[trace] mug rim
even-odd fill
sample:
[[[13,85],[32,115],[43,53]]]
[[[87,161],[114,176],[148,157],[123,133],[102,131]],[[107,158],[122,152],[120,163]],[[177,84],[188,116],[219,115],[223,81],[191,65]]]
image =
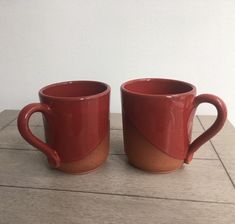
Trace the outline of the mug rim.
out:
[[[187,95],[191,93],[196,93],[196,88],[193,84],[183,81],[175,79],[159,78],[137,78],[139,79],[134,79],[124,82],[121,86],[121,90],[124,92],[131,94],[140,96],[157,97],[173,97]],[[191,90],[185,92],[177,93],[170,93],[160,94],[142,93],[137,91],[133,91],[126,88],[126,85],[129,84],[140,82],[144,82],[143,81],[147,82],[156,81],[165,81],[179,83],[191,87]]]
[[[109,94],[111,89],[109,85],[103,82],[91,80],[73,80],[71,81],[66,81],[54,83],[47,85],[43,87],[39,90],[39,96],[54,100],[65,101],[73,101],[82,100],[95,99],[103,96]],[[62,86],[76,84],[78,83],[94,83],[102,85],[106,87],[107,88],[103,91],[92,95],[76,96],[71,96],[73,97],[67,96],[56,96],[45,94],[44,91],[50,88],[60,86]]]

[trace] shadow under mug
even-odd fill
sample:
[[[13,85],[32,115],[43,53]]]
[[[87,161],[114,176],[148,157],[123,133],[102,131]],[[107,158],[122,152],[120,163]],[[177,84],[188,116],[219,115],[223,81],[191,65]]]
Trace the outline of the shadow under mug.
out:
[[[46,155],[51,166],[65,172],[72,173],[84,173],[95,169],[101,165],[107,158],[109,149],[109,109],[110,87],[104,83],[93,81],[70,81],[49,85],[41,89],[39,92],[40,103],[33,103],[26,106],[20,111],[18,118],[18,129],[24,139],[40,150]],[[44,127],[46,144],[31,133],[29,126],[29,119],[34,112],[41,112],[43,116]]]
[[[227,114],[225,103],[217,96],[209,94],[203,94],[196,96],[196,88],[191,84],[181,81],[166,79],[146,78],[129,81],[121,85],[122,105],[123,128],[124,140],[124,148],[128,158],[129,163],[140,169],[152,172],[167,172],[175,170],[181,167],[184,162],[188,163],[192,160],[194,152],[202,145],[216,134],[223,126],[225,122]],[[196,108],[200,104],[205,102],[213,104],[217,110],[217,118],[211,127],[202,134],[191,143],[192,126]]]

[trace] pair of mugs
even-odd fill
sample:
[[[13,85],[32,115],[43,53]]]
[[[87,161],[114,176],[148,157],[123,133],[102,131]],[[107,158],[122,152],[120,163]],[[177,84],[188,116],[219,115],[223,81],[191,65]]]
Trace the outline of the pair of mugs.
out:
[[[227,115],[225,103],[218,97],[210,94],[204,94],[196,96],[196,88],[191,84],[176,80],[152,78],[146,78],[128,81],[121,85],[122,110],[124,147],[129,163],[143,170],[153,172],[169,172],[180,168],[184,163],[188,163],[192,160],[194,152],[203,144],[215,135],[223,126]],[[109,150],[109,113],[110,87],[105,83],[94,81],[69,81],[46,86],[39,91],[40,103],[33,103],[26,106],[20,111],[18,118],[18,129],[24,139],[40,150],[47,156],[50,166],[69,173],[85,173],[94,170],[98,167],[106,160]],[[216,108],[218,113],[217,118],[211,127],[191,143],[192,126],[196,108],[199,104],[205,102],[213,104]],[[44,127],[46,144],[31,133],[29,126],[29,119],[34,112],[41,112],[43,116]]]

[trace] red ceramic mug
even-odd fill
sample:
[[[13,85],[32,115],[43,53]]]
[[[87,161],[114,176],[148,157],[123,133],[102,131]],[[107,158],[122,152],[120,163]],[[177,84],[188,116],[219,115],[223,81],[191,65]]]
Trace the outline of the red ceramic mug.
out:
[[[18,119],[18,127],[19,131],[25,140],[40,150],[46,155],[51,166],[65,172],[74,173],[84,173],[95,169],[105,161],[108,155],[109,147],[109,109],[110,87],[104,83],[93,81],[68,81],[54,84],[44,87],[39,91],[40,103],[33,103],[26,106],[21,110]],[[41,112],[43,116],[46,144],[31,133],[29,126],[29,122],[30,116],[35,112]]]
[[[132,80],[125,83],[121,86],[122,102],[123,129],[124,137],[124,146],[129,162],[133,165],[141,169],[152,172],[167,172],[178,169],[184,162],[188,163],[192,160],[194,152],[203,144],[215,135],[223,126],[226,119],[227,113],[226,107],[223,101],[219,97],[209,94],[204,94],[196,96],[196,90],[195,86],[185,82],[167,79],[146,78],[142,79]],[[197,106],[204,102],[213,104],[216,108],[218,113],[217,118],[211,127],[191,143],[192,126],[193,120]]]

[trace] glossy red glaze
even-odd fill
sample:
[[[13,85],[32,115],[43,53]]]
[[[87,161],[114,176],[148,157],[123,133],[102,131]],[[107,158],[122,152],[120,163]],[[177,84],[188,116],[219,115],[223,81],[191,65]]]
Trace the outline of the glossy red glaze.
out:
[[[124,135],[124,141],[125,149],[128,156],[128,151],[133,151],[133,149],[128,148],[128,145],[135,145],[129,143],[136,140],[127,136],[132,136],[127,133],[135,130],[142,135],[144,139],[158,150],[160,150],[170,157],[178,160],[182,160],[188,163],[191,161],[194,152],[203,144],[216,134],[222,127],[226,119],[227,112],[224,102],[216,96],[207,94],[196,96],[196,88],[192,85],[188,83],[176,80],[149,78],[128,81],[121,86],[122,100],[122,108]],[[190,145],[191,139],[193,118],[198,105],[204,102],[211,103],[216,107],[218,114],[216,121],[212,126],[192,143]]]
[[[18,127],[21,134],[28,142],[46,154],[51,165],[54,167],[60,168],[61,164],[66,164],[82,160],[89,156],[97,147],[104,152],[103,159],[107,157],[108,149],[100,149],[100,145],[102,142],[102,148],[108,147],[109,117],[109,107],[110,87],[104,83],[92,81],[69,81],[50,85],[43,88],[39,91],[40,103],[34,103],[28,105],[22,109],[18,117]],[[31,133],[28,123],[31,115],[35,112],[42,112],[44,124],[46,143],[43,142]],[[97,164],[92,157],[90,169],[95,168],[91,164]],[[96,154],[97,159],[101,163],[103,162],[101,158]],[[72,172],[80,172],[80,170],[73,170],[69,168]],[[84,173],[87,170],[81,169]],[[107,139],[104,144],[104,139]]]

